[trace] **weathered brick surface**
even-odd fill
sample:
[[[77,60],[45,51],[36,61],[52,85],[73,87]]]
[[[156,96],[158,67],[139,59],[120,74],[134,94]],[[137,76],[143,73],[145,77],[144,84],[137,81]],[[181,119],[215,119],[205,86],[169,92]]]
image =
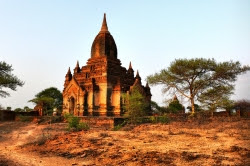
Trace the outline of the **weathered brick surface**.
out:
[[[92,45],[91,52],[91,57],[87,60],[87,65],[80,67],[78,61],[72,75],[70,69],[68,71],[65,77],[65,80],[63,94],[63,113],[70,113],[79,116],[98,115],[103,116],[120,116],[121,114],[122,103],[121,98],[122,93],[126,93],[131,91],[135,86],[138,87],[149,103],[151,101],[151,95],[149,85],[143,86],[138,71],[135,77],[134,72],[130,63],[128,70],[127,68],[121,66],[121,61],[117,57],[117,49],[114,38],[108,30],[105,14],[104,17],[102,27],[100,31],[94,40]]]

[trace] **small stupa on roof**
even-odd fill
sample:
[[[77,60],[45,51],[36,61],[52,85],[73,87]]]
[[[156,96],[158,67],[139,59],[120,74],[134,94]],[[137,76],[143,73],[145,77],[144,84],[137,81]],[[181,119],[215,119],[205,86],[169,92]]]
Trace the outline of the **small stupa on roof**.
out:
[[[138,71],[137,72],[136,76],[134,76],[134,71],[130,62],[128,69],[121,66],[121,62],[117,57],[117,49],[115,41],[113,37],[109,32],[106,19],[105,13],[104,16],[100,32],[96,36],[92,44],[91,51],[91,55],[87,62],[88,63],[80,68],[78,60],[72,74],[70,68],[69,68],[67,73],[65,79],[63,94],[63,113],[70,113],[78,116],[91,115],[117,116],[121,115],[122,111],[122,104],[124,104],[121,99],[122,93],[126,93],[131,91],[136,85],[149,103],[151,100],[151,95],[150,88],[148,84],[144,87],[141,82],[141,78]]]

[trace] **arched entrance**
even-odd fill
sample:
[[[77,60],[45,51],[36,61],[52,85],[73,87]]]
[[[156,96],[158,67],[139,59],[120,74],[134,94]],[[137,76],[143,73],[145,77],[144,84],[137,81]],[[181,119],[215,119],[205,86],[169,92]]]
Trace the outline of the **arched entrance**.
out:
[[[72,97],[71,96],[69,103],[69,112],[70,114],[74,114],[75,104],[75,99]]]

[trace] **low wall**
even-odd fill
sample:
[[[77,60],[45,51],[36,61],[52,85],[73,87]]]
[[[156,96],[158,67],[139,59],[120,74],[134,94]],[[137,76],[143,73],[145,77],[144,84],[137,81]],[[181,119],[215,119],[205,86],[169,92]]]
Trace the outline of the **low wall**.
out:
[[[17,120],[15,119],[19,116],[38,116],[38,112],[37,111],[23,112],[17,112],[6,110],[0,110],[0,121],[12,121]]]
[[[225,111],[220,111],[222,112],[213,112],[213,117],[229,117],[230,116],[229,112]]]
[[[0,121],[14,121],[15,119],[15,115],[16,117],[15,112],[7,110],[0,110]]]
[[[122,123],[124,120],[124,118],[118,117],[105,117],[89,116],[79,116],[79,117],[83,123],[84,122],[85,122],[92,126],[101,127],[113,127],[117,125]]]
[[[16,116],[21,116],[19,115],[24,116],[39,116],[39,112],[37,111],[31,111],[29,112],[15,112]]]
[[[240,114],[241,117],[250,118],[250,110],[242,110],[241,109]]]

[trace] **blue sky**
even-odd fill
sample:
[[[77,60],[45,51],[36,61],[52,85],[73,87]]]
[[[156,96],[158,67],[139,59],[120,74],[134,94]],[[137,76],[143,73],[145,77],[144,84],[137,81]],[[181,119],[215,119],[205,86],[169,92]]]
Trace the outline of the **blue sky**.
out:
[[[10,91],[11,96],[0,100],[0,104],[5,107],[10,106],[13,108],[28,106],[32,107],[35,106],[27,101],[33,98],[35,94],[46,88],[54,86],[61,90],[63,89],[65,75],[69,67],[74,68],[78,59],[82,67],[90,57],[90,51],[93,40],[99,31],[102,23],[103,13],[107,13],[107,21],[109,29],[116,42],[118,50],[118,57],[121,61],[124,67],[128,67],[130,60],[135,71],[138,69],[143,80],[149,75],[159,71],[160,69],[168,67],[171,62],[179,58],[195,58],[199,57],[216,59],[218,62],[231,60],[240,62],[245,65],[250,65],[250,1],[246,0],[211,0],[207,1],[193,0],[165,0],[159,1],[133,0],[121,1],[109,0],[105,1],[101,0],[84,1],[78,0],[21,0],[0,0],[0,60],[13,65],[14,72],[21,80],[25,81],[25,85],[14,92]],[[236,84],[235,95],[231,97],[234,99],[250,99],[250,72],[238,77]],[[152,87],[153,100],[162,103],[163,99],[168,97],[162,95],[160,87]]]

